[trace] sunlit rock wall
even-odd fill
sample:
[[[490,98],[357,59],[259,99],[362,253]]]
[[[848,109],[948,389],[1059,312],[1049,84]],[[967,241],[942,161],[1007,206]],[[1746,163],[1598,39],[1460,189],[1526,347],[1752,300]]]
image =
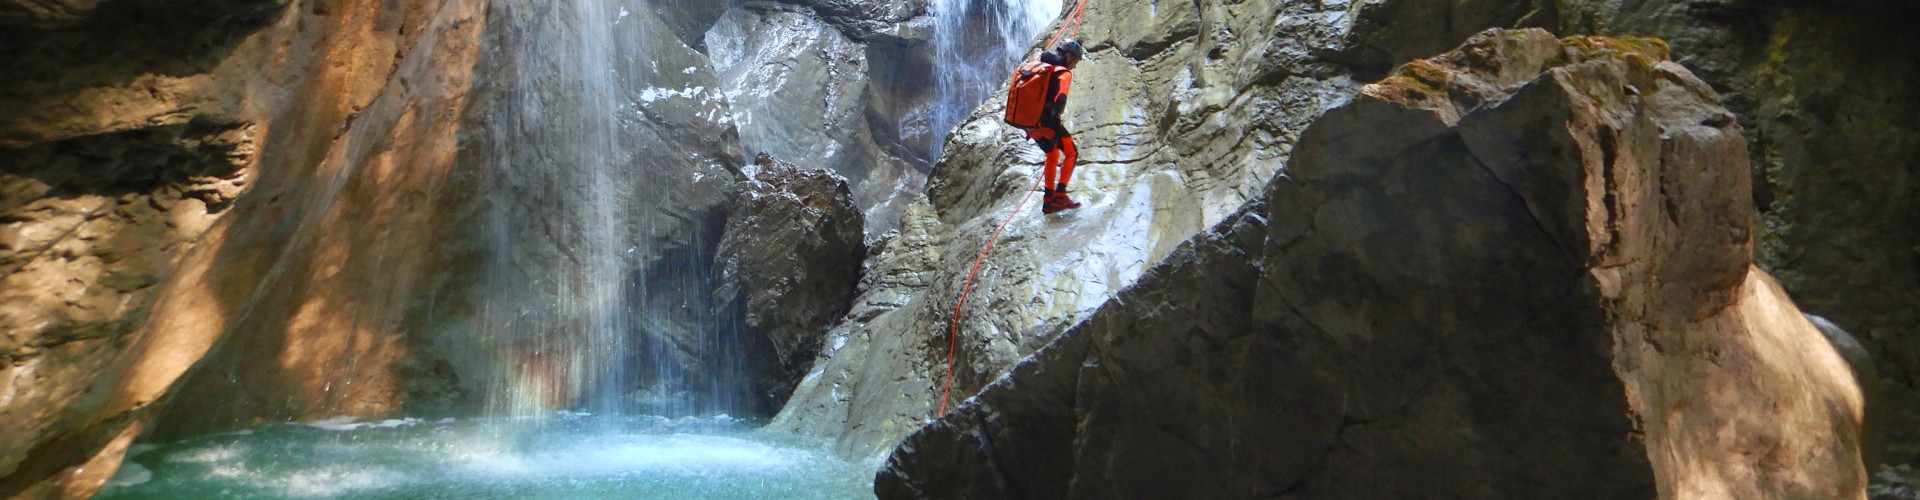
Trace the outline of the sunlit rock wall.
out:
[[[1239,214],[1188,243],[1131,288],[957,410],[905,440],[875,482],[880,498],[1541,498],[1864,498],[1866,477],[1857,451],[1862,399],[1845,361],[1753,260],[1753,213],[1742,130],[1706,84],[1670,61],[1660,41],[1554,36],[1530,30],[1486,32],[1451,54],[1407,64],[1304,131],[1285,172]]]
[[[1920,80],[1920,37],[1910,36],[1911,26],[1920,21],[1920,4],[1896,1],[1850,0],[1831,2],[1738,2],[1694,5],[1686,2],[1652,2],[1630,10],[1599,2],[1577,2],[1560,13],[1567,30],[1654,35],[1671,40],[1678,60],[1694,69],[1724,95],[1751,135],[1755,196],[1762,222],[1758,236],[1758,259],[1808,312],[1825,316],[1856,335],[1872,351],[1881,375],[1891,381],[1882,404],[1887,415],[1888,462],[1920,462],[1920,327],[1920,224]]]
[[[111,475],[128,443],[288,419],[482,412],[499,393],[525,394],[534,406],[566,407],[607,392],[633,402],[640,376],[580,382],[517,341],[532,336],[563,345],[581,330],[561,319],[514,331],[485,331],[523,316],[549,320],[572,290],[553,284],[582,269],[561,264],[581,257],[582,215],[626,237],[618,266],[695,283],[686,299],[703,299],[709,262],[739,160],[738,143],[705,57],[687,46],[640,1],[622,8],[628,66],[617,68],[619,105],[595,109],[631,133],[611,138],[644,197],[611,213],[581,210],[591,190],[611,186],[552,174],[576,170],[582,151],[559,141],[581,135],[564,114],[530,119],[525,107],[546,98],[550,114],[566,108],[568,68],[525,63],[584,39],[564,36],[566,26],[517,3],[324,1],[289,4],[211,3],[170,10],[130,3],[60,26],[6,32],[8,74],[27,76],[1,88],[7,218],[6,355],[0,416],[10,430],[0,442],[0,497],[85,496]],[[682,305],[655,299],[614,334],[643,333],[666,357],[699,358],[676,368],[704,375],[697,363],[732,354],[680,349],[690,323],[710,330],[711,319],[672,316]],[[630,307],[632,276],[604,276],[617,295],[600,309]],[[703,70],[664,74],[647,62]],[[131,33],[180,34],[151,44]],[[653,287],[676,288],[680,282],[656,278]]]
[[[4,135],[9,274],[5,285],[8,365],[0,368],[0,424],[9,429],[0,440],[0,497],[85,497],[111,476],[128,444],[146,430],[182,375],[234,325],[245,322],[254,299],[280,285],[318,289],[354,287],[339,263],[349,248],[419,219],[383,220],[422,200],[348,181],[355,175],[431,181],[452,152],[455,122],[436,118],[457,113],[475,55],[480,2],[367,2],[347,0],[314,3],[228,2],[102,4],[54,27],[6,30],[5,73],[14,76],[0,93],[0,135]],[[372,298],[356,294],[350,304],[333,296],[310,305],[290,332],[326,337],[298,348],[260,354],[260,361],[295,375],[323,372],[362,383],[324,396],[327,386],[293,386],[287,395],[338,411],[354,412],[390,406],[402,383],[394,377],[349,375],[341,360],[366,358],[368,368],[406,352],[389,339],[359,337],[334,322],[338,311]],[[319,256],[307,265],[284,266],[288,252]]]

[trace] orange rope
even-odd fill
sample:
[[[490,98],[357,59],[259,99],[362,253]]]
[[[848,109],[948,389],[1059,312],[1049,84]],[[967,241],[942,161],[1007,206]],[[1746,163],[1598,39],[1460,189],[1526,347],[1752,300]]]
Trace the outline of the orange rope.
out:
[[[1036,176],[1035,184],[1027,192],[1002,224],[998,227],[976,259],[975,263],[960,293],[951,322],[952,329],[949,338],[949,353],[942,399],[938,415],[944,415],[950,398],[961,313],[967,296],[981,266],[1004,230],[1023,208],[1034,192],[1039,190],[1045,177]],[[1081,0],[1066,21],[1072,25],[1073,36],[1077,38],[1081,16],[1088,0]],[[1050,50],[1066,31],[1063,26],[1049,42],[1043,50]]]

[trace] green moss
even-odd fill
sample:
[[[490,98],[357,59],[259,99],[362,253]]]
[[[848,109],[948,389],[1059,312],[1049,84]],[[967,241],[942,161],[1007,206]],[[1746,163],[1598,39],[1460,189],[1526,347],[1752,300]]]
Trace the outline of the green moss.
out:
[[[1409,93],[1431,99],[1444,98],[1447,87],[1451,80],[1450,74],[1447,70],[1432,62],[1423,59],[1409,62],[1400,66],[1380,84],[1403,89]]]

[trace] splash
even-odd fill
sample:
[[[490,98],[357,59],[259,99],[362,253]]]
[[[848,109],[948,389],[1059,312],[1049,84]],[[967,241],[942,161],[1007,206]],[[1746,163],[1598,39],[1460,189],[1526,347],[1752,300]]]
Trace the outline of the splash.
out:
[[[390,422],[338,422],[270,425],[252,432],[208,436],[138,450],[97,498],[106,499],[292,498],[335,499],[414,498],[576,498],[843,499],[872,498],[870,470],[829,457],[816,449],[750,431],[757,422],[721,417],[705,418],[607,417],[568,413],[549,419],[493,419]]]

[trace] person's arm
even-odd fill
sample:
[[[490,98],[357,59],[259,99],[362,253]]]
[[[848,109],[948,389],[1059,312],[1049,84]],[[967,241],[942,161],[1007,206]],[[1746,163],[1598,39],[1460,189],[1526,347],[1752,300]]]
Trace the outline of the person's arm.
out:
[[[1054,116],[1059,117],[1063,116],[1065,106],[1067,101],[1072,79],[1071,71],[1061,70],[1052,86],[1057,87],[1052,89],[1048,112]]]

